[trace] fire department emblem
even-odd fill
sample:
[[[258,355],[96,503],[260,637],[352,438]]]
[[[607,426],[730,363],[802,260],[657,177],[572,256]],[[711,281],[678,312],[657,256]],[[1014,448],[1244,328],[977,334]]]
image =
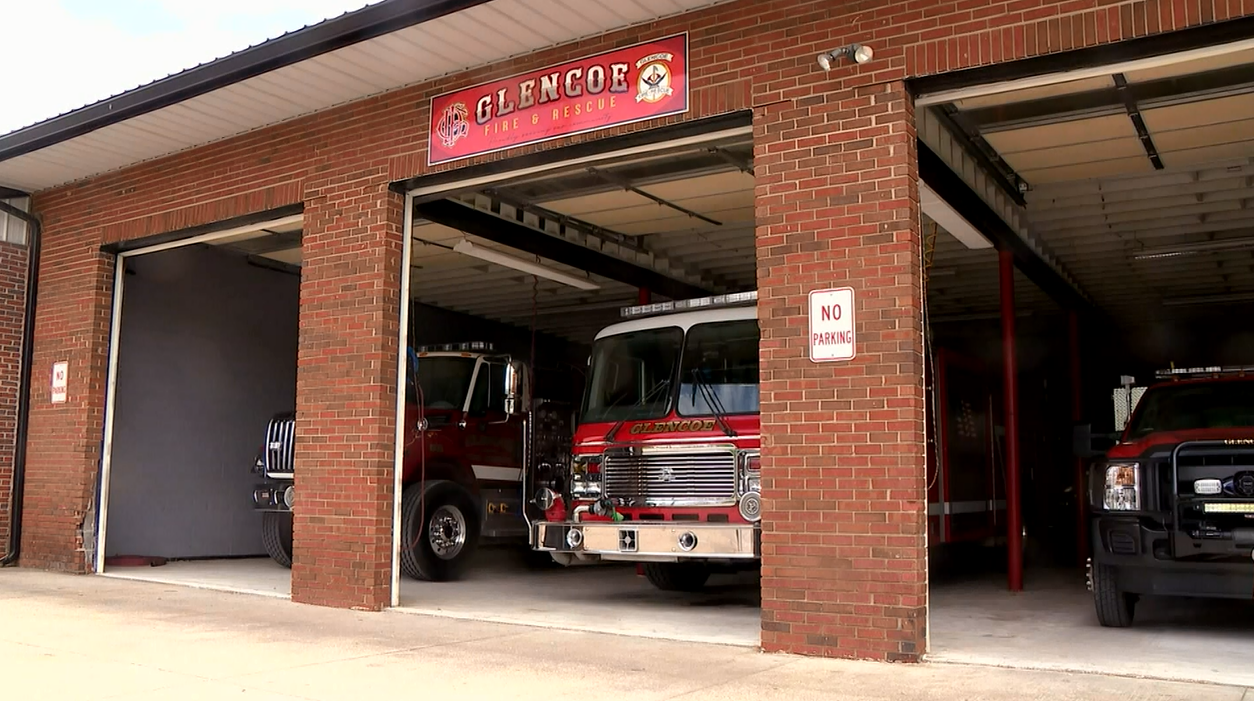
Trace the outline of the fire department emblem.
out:
[[[639,70],[639,75],[637,89],[636,102],[657,103],[673,94],[672,77],[669,63],[673,58],[673,54],[663,52],[647,56],[637,61],[636,66]]]
[[[661,471],[660,480],[667,483],[674,481],[674,471],[673,467],[669,466],[664,466]]]
[[[468,135],[469,131],[468,110],[465,104],[459,101],[445,108],[437,125],[436,133],[445,148],[453,148],[459,140]]]

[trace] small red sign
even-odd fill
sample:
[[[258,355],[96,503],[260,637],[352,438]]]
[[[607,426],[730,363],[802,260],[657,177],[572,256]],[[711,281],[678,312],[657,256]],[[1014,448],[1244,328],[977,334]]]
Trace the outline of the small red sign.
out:
[[[688,112],[689,104],[687,33],[606,52],[549,68],[520,74],[432,98],[427,163],[431,165],[639,121]]]

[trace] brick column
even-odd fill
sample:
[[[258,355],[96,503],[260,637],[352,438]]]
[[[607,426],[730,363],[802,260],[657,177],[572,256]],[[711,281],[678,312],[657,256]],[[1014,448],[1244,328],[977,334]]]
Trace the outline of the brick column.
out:
[[[927,601],[925,447],[922,372],[920,242],[916,146],[912,104],[901,82],[895,82],[782,101],[755,109],[755,153],[759,306],[761,321],[763,483],[762,644],[767,651],[915,662],[925,650]],[[851,285],[856,291],[857,358],[849,362],[813,363],[808,358],[807,296],[811,290]]]
[[[7,554],[11,523],[10,500],[13,485],[20,362],[25,313],[28,247],[9,243],[0,243],[0,557]]]
[[[390,603],[396,374],[398,347],[403,198],[388,191],[385,169],[336,176],[306,187],[303,241],[295,455],[296,491],[291,598],[298,602],[377,611]]]

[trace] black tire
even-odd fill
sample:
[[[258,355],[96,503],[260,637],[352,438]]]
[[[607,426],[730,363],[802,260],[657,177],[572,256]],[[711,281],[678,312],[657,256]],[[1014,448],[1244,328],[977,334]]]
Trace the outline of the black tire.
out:
[[[402,496],[401,531],[401,570],[407,577],[422,581],[451,581],[459,578],[477,549],[480,533],[480,522],[474,500],[463,488],[451,481],[434,484],[424,493],[422,484],[413,484],[405,489]],[[433,523],[437,524],[437,538],[452,542],[442,555],[434,546],[431,531]],[[460,540],[460,547],[454,546]]]
[[[280,512],[268,511],[263,513],[262,530],[262,537],[263,545],[267,553],[273,561],[286,568],[292,568],[293,514],[290,512]]]
[[[1132,625],[1137,597],[1136,595],[1124,592],[1118,589],[1114,568],[1108,565],[1094,564],[1092,573],[1094,602],[1099,623],[1104,627],[1126,628]]]
[[[710,575],[710,570],[704,563],[694,562],[682,562],[680,563],[645,563],[644,568],[644,573],[649,582],[659,590],[669,591],[696,592],[702,590]]]

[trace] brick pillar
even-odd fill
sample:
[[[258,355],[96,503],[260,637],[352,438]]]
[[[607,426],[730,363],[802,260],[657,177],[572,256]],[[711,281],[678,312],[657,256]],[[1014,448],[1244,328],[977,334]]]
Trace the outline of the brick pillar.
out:
[[[11,523],[10,500],[13,485],[19,378],[22,336],[25,314],[25,290],[27,271],[28,250],[26,246],[0,242],[0,558],[7,554]]]
[[[759,306],[761,321],[763,487],[762,644],[767,651],[915,662],[925,650],[927,601],[925,444],[922,372],[920,242],[916,146],[912,104],[902,83],[896,82],[777,102],[755,110],[755,153]],[[808,353],[808,294],[811,290],[851,285],[856,291],[857,358],[848,362],[811,363]]]
[[[305,198],[295,453],[296,493],[291,597],[294,601],[338,607],[377,610],[390,605],[395,409],[398,347],[403,198],[387,190],[385,171],[357,173],[307,185]]]

